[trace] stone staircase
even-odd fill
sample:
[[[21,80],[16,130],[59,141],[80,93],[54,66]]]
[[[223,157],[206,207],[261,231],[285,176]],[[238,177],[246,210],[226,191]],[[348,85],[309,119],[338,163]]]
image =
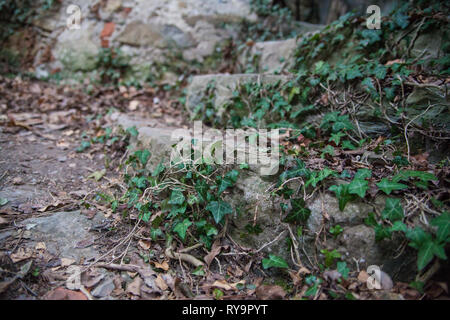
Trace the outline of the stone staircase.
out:
[[[224,198],[236,209],[228,229],[232,238],[244,248],[260,249],[263,254],[271,253],[285,258],[286,261],[291,261],[291,253],[284,238],[289,237],[286,225],[282,220],[280,208],[281,198],[270,196],[269,190],[277,183],[278,175],[264,176],[260,174],[258,166],[251,166],[249,170],[242,170],[235,186]],[[318,254],[315,235],[321,234],[324,224],[324,215],[344,228],[344,232],[336,239],[327,239],[327,244],[340,252],[343,258],[352,266],[357,261],[359,267],[385,263],[385,271],[396,271],[399,263],[386,255],[387,250],[382,250],[375,240],[374,230],[364,224],[364,220],[373,207],[362,202],[353,202],[347,205],[344,211],[340,212],[338,201],[332,193],[315,194],[305,202],[312,212],[306,226],[310,234],[304,237],[301,250],[302,258],[309,261]],[[213,100],[214,108],[219,115],[225,111],[224,106],[233,96],[233,92],[242,84],[249,82],[259,82],[263,85],[289,81],[292,77],[289,73],[275,74],[287,70],[293,63],[294,52],[300,38],[277,41],[261,42],[254,45],[239,58],[239,63],[255,55],[259,56],[258,73],[248,74],[211,74],[194,76],[187,88],[186,111],[193,117],[196,112],[196,107],[202,100],[209,85],[213,83],[216,91]],[[161,162],[170,167],[170,156],[176,141],[172,139],[174,131],[182,128],[162,127],[157,121],[149,119],[137,119],[125,114],[115,114],[111,118],[124,129],[135,126],[140,134],[131,141],[133,148],[138,149],[146,148],[153,154],[148,165],[152,170]],[[245,227],[254,222],[254,218],[261,227],[262,232],[258,234],[249,234]],[[295,190],[301,186],[298,182],[291,182],[288,186]],[[383,206],[384,199],[379,196],[377,205]],[[313,30],[319,30],[321,26],[309,27]],[[185,130],[187,136],[191,131]],[[283,233],[285,237],[278,237]]]

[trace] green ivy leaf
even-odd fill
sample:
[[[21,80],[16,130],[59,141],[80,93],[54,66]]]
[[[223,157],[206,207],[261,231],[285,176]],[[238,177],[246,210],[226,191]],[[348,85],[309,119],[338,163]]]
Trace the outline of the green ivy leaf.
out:
[[[7,204],[8,203],[8,199],[6,198],[0,198],[0,206],[3,206]]]
[[[206,207],[206,210],[210,211],[212,214],[216,223],[218,224],[222,221],[223,217],[227,214],[231,214],[233,211],[232,207],[226,202],[225,202],[221,200],[217,201],[213,201],[209,203]]]
[[[192,222],[188,219],[186,219],[181,222],[180,222],[174,227],[173,231],[177,233],[184,242],[186,234],[186,233],[188,229],[192,224]]]
[[[393,16],[393,20],[396,25],[402,29],[405,29],[409,24],[409,17],[404,12],[400,11],[399,11]]]
[[[360,169],[359,168],[354,177],[354,179],[367,179],[371,177],[372,175],[372,171],[368,169],[364,168]]]
[[[341,274],[344,279],[347,279],[348,277],[349,271],[350,271],[348,267],[347,266],[346,262],[341,261],[337,263],[337,271]]]
[[[195,185],[195,188],[202,200],[205,200],[207,196],[207,193],[209,189],[209,186],[205,180],[198,180]]]
[[[318,288],[320,284],[321,283],[317,282],[316,283],[305,291],[305,296],[310,297],[314,297],[316,294],[318,290]]]
[[[371,78],[366,78],[360,83],[366,87],[366,91],[371,92],[376,92],[376,89],[373,83]]]
[[[380,34],[381,34],[380,30],[370,30],[366,29],[361,32],[362,37],[366,40],[363,40],[363,46],[366,46],[372,44],[381,40]]]
[[[289,267],[286,261],[282,258],[272,254],[269,254],[269,258],[266,258],[262,260],[262,264],[264,269],[273,268],[271,267],[278,268],[282,268],[286,269],[289,268]]]
[[[353,197],[349,192],[349,185],[347,184],[341,184],[339,185],[334,185],[329,188],[329,190],[335,192],[337,199],[338,197],[340,211],[344,211],[346,204],[353,199]]]
[[[305,183],[305,188],[309,186],[310,184],[315,188],[319,182],[323,181],[323,180],[332,175],[335,175],[335,171],[326,167],[323,169],[318,173],[316,171],[312,172],[310,177]]]
[[[329,154],[330,156],[334,156],[335,154],[335,150],[333,146],[329,145],[326,146],[326,147],[322,149],[322,153],[321,157],[322,155],[322,159],[325,154]]]
[[[378,224],[376,220],[375,215],[373,212],[369,212],[371,213],[368,213],[368,217],[365,218],[364,221],[367,226],[376,227]]]
[[[418,254],[417,262],[418,270],[420,271],[427,266],[430,261],[432,260],[435,255],[440,258],[445,260],[447,258],[445,254],[445,252],[443,246],[438,244],[431,240],[429,240],[424,243],[423,243],[419,249]]]
[[[403,219],[404,215],[404,214],[400,199],[392,198],[386,198],[385,207],[383,211],[382,210],[382,215],[383,219],[386,219],[392,222]]]
[[[158,228],[151,228],[150,231],[150,236],[154,241],[157,240],[158,237],[163,237],[163,232]]]
[[[403,184],[391,181],[386,178],[383,178],[380,182],[376,184],[380,190],[381,190],[388,195],[393,191],[396,190],[401,190],[407,188],[408,188],[408,186]]]
[[[381,225],[377,224],[374,229],[375,233],[375,239],[377,242],[382,240],[386,238],[390,239],[391,237],[391,230],[388,228],[384,227]]]
[[[341,254],[335,249],[334,249],[331,251],[330,251],[326,249],[322,249],[320,252],[325,255],[325,266],[328,268],[332,266],[334,262],[334,260],[340,258],[341,256]]]
[[[134,153],[134,154],[139,160],[142,165],[143,166],[145,167],[150,157],[151,153],[147,150],[139,150]]]
[[[237,170],[233,170],[229,172],[220,180],[220,184],[219,189],[218,191],[219,195],[223,192],[229,187],[231,187],[236,183],[239,173]]]
[[[332,128],[333,132],[338,132],[342,130],[352,130],[354,129],[353,125],[350,121],[348,115],[343,115],[345,116],[339,116],[336,122],[334,123]]]
[[[249,169],[249,165],[246,163],[241,163],[243,164],[239,164],[241,165],[239,166],[241,170],[248,169]]]
[[[432,236],[428,233],[424,231],[421,227],[416,227],[413,229],[408,229],[405,235],[411,241],[408,246],[410,246],[418,250],[419,250],[422,244],[432,240]]]
[[[335,133],[331,134],[331,136],[329,140],[330,142],[334,142],[336,145],[337,147],[340,143],[340,139],[345,136],[347,135],[342,132],[337,132],[339,133]]]
[[[281,183],[289,179],[296,177],[304,177],[309,178],[310,174],[310,170],[306,168],[305,164],[302,160],[298,159],[296,159],[297,166],[294,169],[285,171],[281,174],[279,178]]]
[[[336,237],[343,232],[343,228],[339,225],[335,225],[337,226],[332,226],[329,230],[330,233],[335,237]]]
[[[444,212],[439,216],[435,218],[430,221],[430,224],[438,228],[437,231],[436,235],[439,241],[443,241],[447,242],[450,241],[449,237],[450,235],[450,213],[448,212]]]
[[[184,214],[186,211],[187,207],[187,203],[184,203],[184,204],[180,206],[176,205],[172,206],[170,212],[167,217],[170,219],[171,218],[175,217],[179,214]]]
[[[148,222],[151,216],[151,213],[152,212],[148,211],[146,212],[142,215],[142,219],[144,222]]]
[[[185,199],[185,198],[182,192],[178,190],[173,190],[171,194],[171,195],[170,199],[168,203],[171,204],[176,205],[180,205],[184,203]]]
[[[203,271],[203,266],[199,266],[191,273],[194,275],[200,276],[204,276],[206,274],[204,270]]]
[[[384,65],[378,64],[374,71],[375,77],[382,80],[386,77],[387,72],[387,68]]]
[[[342,149],[350,150],[354,150],[357,148],[351,143],[352,142],[348,140],[344,140],[341,145]]]
[[[350,194],[355,194],[359,196],[360,198],[364,198],[367,190],[368,190],[369,186],[368,185],[368,181],[361,179],[353,179],[353,181],[349,184],[348,189]]]
[[[131,136],[136,137],[137,137],[139,133],[136,127],[134,126],[132,127],[131,127],[127,129],[126,128],[126,132],[130,134]]]
[[[314,73],[319,75],[324,76],[328,75],[330,72],[330,65],[326,62],[322,61],[318,61],[315,65],[315,69]]]
[[[165,169],[165,167],[162,161],[157,165],[157,166],[153,172],[152,173],[152,177],[158,177]]]
[[[224,295],[224,292],[219,289],[215,288],[213,291],[214,298],[217,300],[221,300]]]
[[[407,226],[400,220],[396,220],[398,221],[395,221],[390,229],[391,232],[401,231],[402,232],[407,232]]]
[[[436,180],[438,180],[438,178],[434,175],[428,172],[423,171],[405,170],[401,170],[399,173],[392,178],[392,181],[396,182],[403,181],[408,181],[409,178],[417,178],[425,182]]]
[[[358,78],[363,77],[363,75],[359,69],[359,66],[357,65],[351,65],[345,69],[345,76],[347,80],[352,80]]]
[[[76,152],[80,153],[84,151],[89,148],[90,148],[91,144],[89,141],[82,141],[80,146],[76,149]]]
[[[285,222],[291,223],[306,222],[311,214],[311,210],[305,207],[305,202],[303,199],[299,198],[300,199],[291,199],[292,210],[290,212],[285,219]]]
[[[143,177],[133,177],[131,181],[135,184],[137,188],[142,189],[146,188],[147,182],[147,178],[142,176]]]

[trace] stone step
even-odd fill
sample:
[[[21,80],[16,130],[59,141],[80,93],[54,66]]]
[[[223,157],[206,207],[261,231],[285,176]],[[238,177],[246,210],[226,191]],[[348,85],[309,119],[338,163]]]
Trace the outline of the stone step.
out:
[[[196,116],[197,111],[196,110],[197,106],[202,103],[202,101],[209,86],[214,85],[215,93],[213,100],[214,107],[219,118],[224,114],[224,106],[233,96],[233,92],[241,85],[250,82],[259,82],[262,84],[273,84],[279,81],[283,83],[289,81],[292,77],[283,75],[257,74],[211,74],[209,75],[202,75],[193,77],[187,88],[186,107],[192,119]]]
[[[378,265],[385,264],[384,270],[392,274],[398,273],[402,259],[392,259],[390,255],[392,250],[376,242],[374,229],[365,225],[364,220],[373,210],[373,206],[360,201],[353,201],[347,205],[344,211],[339,211],[339,202],[332,192],[318,193],[306,200],[306,205],[311,211],[311,215],[305,226],[305,235],[302,239],[302,249],[301,253],[303,264],[316,254],[316,238],[312,235],[320,233],[331,225],[339,224],[343,229],[342,234],[335,238],[327,238],[327,248],[336,249],[342,254],[342,258],[351,266],[356,260],[361,268],[374,264]],[[270,190],[275,184],[278,178],[278,174],[270,176],[262,176],[259,171],[250,166],[250,170],[241,170],[236,185],[225,193],[224,200],[230,203],[235,210],[228,228],[229,235],[243,247],[256,249],[265,248],[261,251],[266,255],[270,253],[282,257],[287,261],[291,261],[291,254],[284,239],[289,236],[281,212],[280,203],[287,201],[270,194]],[[110,116],[115,123],[126,129],[134,126],[139,132],[138,136],[131,139],[131,151],[144,148],[150,151],[149,169],[152,170],[162,161],[166,166],[170,165],[170,156],[176,141],[172,139],[175,131],[190,137],[191,130],[173,127],[163,127],[156,120],[138,118],[124,114],[116,113]],[[248,226],[253,225],[255,217],[257,224],[261,227],[261,232],[257,234],[248,232]],[[383,207],[385,198],[379,196],[373,205],[379,208]],[[296,190],[300,187],[300,182],[293,181],[288,183],[289,188]],[[337,181],[329,181],[323,190],[326,190]],[[284,232],[283,237],[278,236]]]
[[[255,130],[234,130],[230,129],[224,130],[212,129],[198,121],[189,128],[169,127],[161,126],[155,119],[145,119],[120,113],[115,113],[110,115],[110,119],[117,125],[121,126],[124,130],[135,127],[139,134],[135,137],[131,137],[131,152],[137,150],[146,149],[151,152],[151,157],[147,164],[147,168],[152,171],[161,163],[168,167],[183,160],[183,146],[188,145],[187,153],[194,147],[191,144],[193,139],[200,142],[195,144],[195,149],[202,150],[203,156],[207,155],[208,148],[214,145],[217,150],[220,144],[223,146],[224,163],[229,164],[225,158],[227,154],[226,145],[233,147],[233,150],[228,153],[233,155],[232,163],[234,160],[235,151],[244,153],[245,157],[245,163],[249,163],[250,171],[263,175],[270,175],[275,174],[278,170],[278,163],[276,158],[270,158],[269,148],[264,149],[260,148],[260,153],[267,152],[262,156],[252,158],[258,160],[258,164],[250,160],[249,153],[255,154],[258,151],[256,147],[250,148],[245,144],[246,138],[254,134]],[[211,162],[216,160],[211,157]],[[196,147],[201,145],[202,149]],[[201,154],[197,152],[198,157]]]
[[[301,30],[296,38],[284,40],[257,42],[243,51],[238,58],[238,62],[242,71],[251,70],[262,73],[278,73],[289,70],[293,65],[295,61],[294,56],[297,45],[301,42],[303,37],[321,30],[325,26],[312,24],[304,22],[299,22],[301,25]]]
[[[156,119],[145,119],[120,113],[113,113],[110,117],[114,124],[120,126],[125,130],[134,127],[138,130],[138,137],[131,137],[130,143],[131,145],[131,151],[147,148],[152,154],[147,165],[150,170],[154,170],[161,161],[168,161],[165,159],[170,159],[173,144],[172,137],[173,132],[179,128],[173,127],[163,127]]]

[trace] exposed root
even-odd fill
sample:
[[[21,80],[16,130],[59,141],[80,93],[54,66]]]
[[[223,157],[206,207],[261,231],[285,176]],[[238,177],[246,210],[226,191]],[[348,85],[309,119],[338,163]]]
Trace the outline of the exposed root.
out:
[[[165,251],[165,255],[169,258],[175,260],[180,260],[191,264],[196,267],[203,266],[205,266],[205,263],[193,256],[189,254],[181,252],[178,252],[174,251],[173,247],[167,247]]]

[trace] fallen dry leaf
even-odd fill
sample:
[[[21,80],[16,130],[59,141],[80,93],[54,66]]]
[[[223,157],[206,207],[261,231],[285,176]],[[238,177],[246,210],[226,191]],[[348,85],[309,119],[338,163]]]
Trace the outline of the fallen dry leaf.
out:
[[[141,294],[141,287],[143,283],[143,279],[142,281],[141,277],[136,277],[132,282],[127,285],[126,292],[136,296],[140,296]]]
[[[367,283],[366,282],[369,277],[368,273],[365,271],[361,271],[358,276],[358,280],[363,283]]]
[[[44,242],[40,242],[36,244],[35,249],[38,250],[46,250],[46,244]]]
[[[394,59],[396,60],[391,60],[386,63],[386,64],[384,65],[389,66],[395,63],[402,64],[405,62],[403,59]]]
[[[289,274],[293,282],[294,286],[300,285],[302,283],[302,279],[299,275],[299,274],[293,271],[289,271]]]
[[[227,291],[234,290],[238,290],[238,285],[245,285],[245,280],[242,280],[238,282],[230,284],[225,280],[216,280],[212,285],[212,287],[214,287],[222,289]]]
[[[0,282],[0,294],[4,292],[9,287],[16,279],[17,278],[12,278],[12,279],[5,281]]]
[[[139,245],[139,246],[145,250],[149,250],[151,246],[151,245],[150,241],[141,240],[140,239],[138,243]]]
[[[169,269],[169,265],[167,261],[163,261],[162,263],[154,262],[153,263],[155,267],[155,268],[165,270],[163,271],[168,271]]]
[[[122,278],[120,275],[116,275],[113,280],[113,281],[115,288],[112,292],[111,295],[115,297],[117,297],[123,294],[124,292],[123,288],[122,287]]]
[[[206,262],[208,269],[212,261],[220,252],[222,248],[222,246],[220,246],[220,240],[216,240],[213,244],[210,252],[205,256],[204,261]]]
[[[156,279],[155,280],[156,285],[162,290],[164,291],[168,289],[168,286],[164,280],[161,275],[158,275]]]
[[[256,290],[256,295],[258,299],[265,300],[282,300],[286,295],[286,293],[282,287],[277,285],[260,285]]]
[[[33,253],[33,250],[29,248],[19,248],[16,253],[11,254],[10,257],[14,264],[15,263],[16,263],[32,257]]]
[[[57,201],[53,203],[45,206],[37,210],[40,212],[44,212],[46,211],[51,207],[52,207],[56,208],[62,205],[62,203],[58,201]]]
[[[63,288],[59,288],[55,289],[46,294],[45,298],[43,299],[48,300],[88,300],[88,299],[83,293],[76,291],[74,291]]]
[[[66,267],[71,265],[76,261],[73,259],[65,258],[61,258],[61,267]]]
[[[132,100],[129,105],[128,107],[130,111],[135,111],[138,107],[140,102],[137,100]]]
[[[81,276],[81,281],[84,287],[89,288],[90,288],[94,287],[100,283],[100,281],[104,279],[106,275],[98,273],[98,271],[92,271],[94,272],[87,273],[83,273]]]
[[[233,287],[228,283],[224,280],[217,280],[211,285],[214,287],[216,287],[225,290],[230,291],[228,290],[233,290]]]
[[[23,184],[23,179],[20,177],[15,177],[14,179],[13,177],[12,183],[15,185],[19,185]]]
[[[89,220],[93,219],[95,216],[97,212],[97,210],[95,209],[83,209],[82,211],[81,209],[81,214],[86,215]]]

